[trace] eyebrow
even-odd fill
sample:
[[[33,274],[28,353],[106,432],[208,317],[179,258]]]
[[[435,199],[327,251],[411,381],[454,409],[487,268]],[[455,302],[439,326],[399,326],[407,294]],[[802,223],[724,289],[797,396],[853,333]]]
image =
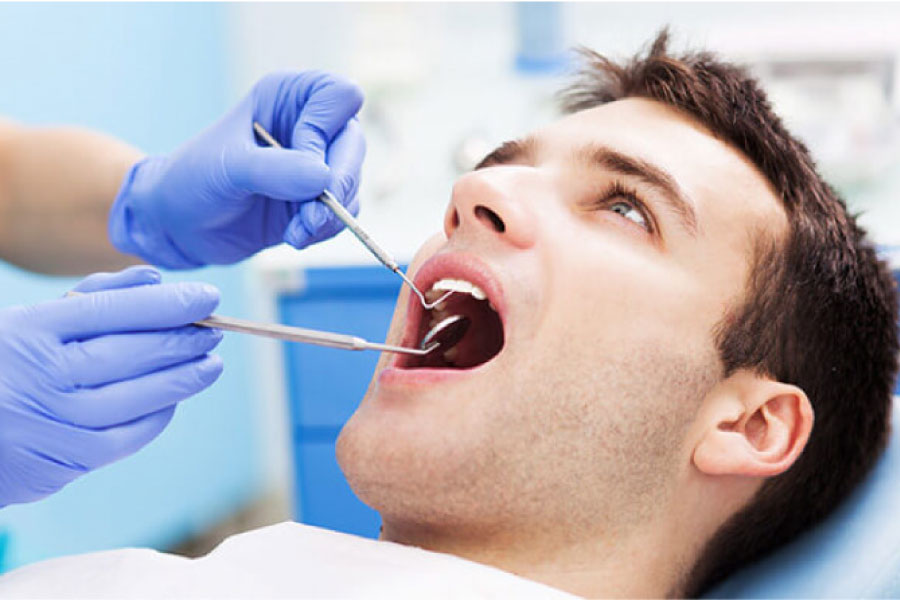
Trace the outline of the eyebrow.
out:
[[[589,166],[598,166],[624,176],[636,178],[661,192],[661,197],[670,209],[677,215],[682,226],[691,236],[696,236],[698,232],[697,216],[693,205],[671,174],[662,168],[644,159],[627,155],[603,145],[590,144],[579,148],[575,152],[575,159],[580,162]],[[533,164],[538,140],[530,136],[522,139],[507,141],[489,154],[474,168],[477,169],[512,163]]]
[[[662,168],[646,160],[621,153],[608,147],[596,145],[589,145],[576,151],[576,156],[584,162],[597,165],[625,176],[635,177],[648,185],[657,189],[668,206],[677,214],[682,225],[691,235],[696,236],[698,231],[697,218],[693,205],[671,174]]]
[[[534,162],[535,151],[537,143],[535,137],[530,136],[520,139],[506,141],[492,151],[486,156],[472,169],[476,170],[505,164],[521,163],[526,164]]]

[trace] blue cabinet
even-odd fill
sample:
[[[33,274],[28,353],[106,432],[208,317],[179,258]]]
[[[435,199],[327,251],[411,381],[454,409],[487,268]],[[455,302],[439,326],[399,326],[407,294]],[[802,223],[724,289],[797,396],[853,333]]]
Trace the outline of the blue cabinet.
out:
[[[368,537],[377,537],[380,525],[378,514],[358,500],[348,486],[337,464],[334,453],[335,441],[342,425],[351,416],[366,390],[379,356],[376,351],[353,352],[300,344],[285,343],[284,350],[292,429],[296,489],[294,515],[297,521]],[[400,286],[397,276],[381,267],[312,268],[305,272],[305,286],[300,293],[282,295],[278,300],[279,317],[282,322],[291,325],[357,335],[373,341],[384,341]]]

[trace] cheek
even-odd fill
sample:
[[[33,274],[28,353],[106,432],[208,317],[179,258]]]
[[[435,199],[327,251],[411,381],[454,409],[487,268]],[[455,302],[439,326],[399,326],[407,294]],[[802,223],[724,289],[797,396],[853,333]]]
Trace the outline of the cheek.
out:
[[[553,253],[546,270],[548,274],[548,314],[552,320],[546,330],[559,331],[576,346],[621,345],[632,338],[639,345],[650,343],[665,345],[693,340],[708,340],[713,322],[707,304],[712,291],[704,288],[694,275],[673,259],[626,232],[609,230],[589,230],[585,235],[580,228],[574,228],[568,240],[562,240]]]

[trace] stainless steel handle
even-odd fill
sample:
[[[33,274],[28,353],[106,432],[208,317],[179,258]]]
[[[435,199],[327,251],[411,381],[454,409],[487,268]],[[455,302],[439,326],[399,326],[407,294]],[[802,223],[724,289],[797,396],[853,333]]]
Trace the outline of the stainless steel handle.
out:
[[[361,337],[283,325],[263,323],[230,317],[213,315],[208,318],[194,323],[195,325],[273,338],[282,340],[355,351],[366,350],[373,350],[424,356],[437,348],[440,343],[435,343],[424,349],[417,349],[370,342]]]
[[[288,341],[312,344],[342,349],[355,350],[361,350],[365,349],[367,342],[359,337],[277,324],[269,324],[231,317],[213,315],[205,319],[195,322],[194,325],[242,333],[257,335]]]
[[[397,272],[400,270],[399,264],[370,237],[361,227],[349,211],[326,189],[317,199],[327,205],[334,213],[338,219],[342,221],[347,227],[357,238],[379,261],[392,271]]]

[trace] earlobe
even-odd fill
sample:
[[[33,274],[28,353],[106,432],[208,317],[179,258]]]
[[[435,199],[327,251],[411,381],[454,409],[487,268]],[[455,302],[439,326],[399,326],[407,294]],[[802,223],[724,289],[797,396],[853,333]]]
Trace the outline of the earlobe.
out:
[[[806,444],[813,424],[813,411],[805,393],[797,386],[781,383],[749,371],[739,371],[714,389],[706,399],[706,413],[703,433],[694,450],[693,461],[697,469],[706,475],[734,475],[748,477],[771,477],[783,473],[796,461]]]

